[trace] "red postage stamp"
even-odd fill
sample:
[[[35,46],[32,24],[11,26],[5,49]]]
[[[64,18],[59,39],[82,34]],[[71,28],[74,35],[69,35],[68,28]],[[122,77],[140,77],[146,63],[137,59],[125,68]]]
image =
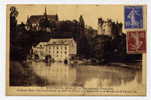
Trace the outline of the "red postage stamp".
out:
[[[146,51],[146,32],[144,31],[128,31],[127,34],[127,52],[130,53],[145,53]]]

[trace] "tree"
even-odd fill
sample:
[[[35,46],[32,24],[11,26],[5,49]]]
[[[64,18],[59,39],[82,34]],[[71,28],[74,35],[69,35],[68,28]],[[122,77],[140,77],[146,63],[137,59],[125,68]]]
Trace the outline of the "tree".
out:
[[[99,60],[100,63],[102,63],[110,61],[110,58],[112,54],[111,50],[112,52],[111,47],[111,37],[104,35],[99,35],[101,36],[96,36],[96,38],[94,38],[93,43],[93,57]]]
[[[112,39],[112,46],[111,44],[112,52],[113,52],[112,55],[112,61],[124,61],[126,57],[126,35],[123,33],[120,34],[116,36]]]
[[[10,40],[12,44],[14,37],[15,39],[16,34],[16,30],[17,22],[16,17],[18,16],[18,12],[16,8],[17,7],[12,6],[10,9]]]
[[[85,27],[85,23],[82,15],[81,14],[79,18],[80,26],[83,30]]]

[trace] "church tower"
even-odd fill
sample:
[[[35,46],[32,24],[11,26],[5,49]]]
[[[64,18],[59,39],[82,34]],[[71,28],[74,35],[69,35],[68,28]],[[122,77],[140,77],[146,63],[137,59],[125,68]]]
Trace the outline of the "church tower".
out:
[[[48,19],[47,16],[47,10],[45,6],[44,18],[47,19]]]

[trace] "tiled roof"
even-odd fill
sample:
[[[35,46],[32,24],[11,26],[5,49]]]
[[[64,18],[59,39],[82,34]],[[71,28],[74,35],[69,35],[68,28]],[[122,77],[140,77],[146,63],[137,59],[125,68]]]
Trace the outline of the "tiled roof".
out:
[[[44,15],[34,15],[30,16],[30,18],[28,20],[28,22],[33,23],[39,23],[39,22],[43,17],[44,19]],[[58,20],[58,16],[56,15],[47,15],[48,20],[52,20],[57,21]]]

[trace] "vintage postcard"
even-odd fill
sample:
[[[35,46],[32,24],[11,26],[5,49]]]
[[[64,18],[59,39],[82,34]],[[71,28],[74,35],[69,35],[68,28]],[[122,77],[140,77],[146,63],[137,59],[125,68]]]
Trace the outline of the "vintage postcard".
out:
[[[147,6],[145,5],[95,5],[57,5],[53,4],[47,5],[33,4],[8,4],[7,7],[7,53],[6,76],[6,96],[17,96],[21,95],[26,96],[145,96],[146,94],[146,39],[147,29],[146,31],[147,23]]]

